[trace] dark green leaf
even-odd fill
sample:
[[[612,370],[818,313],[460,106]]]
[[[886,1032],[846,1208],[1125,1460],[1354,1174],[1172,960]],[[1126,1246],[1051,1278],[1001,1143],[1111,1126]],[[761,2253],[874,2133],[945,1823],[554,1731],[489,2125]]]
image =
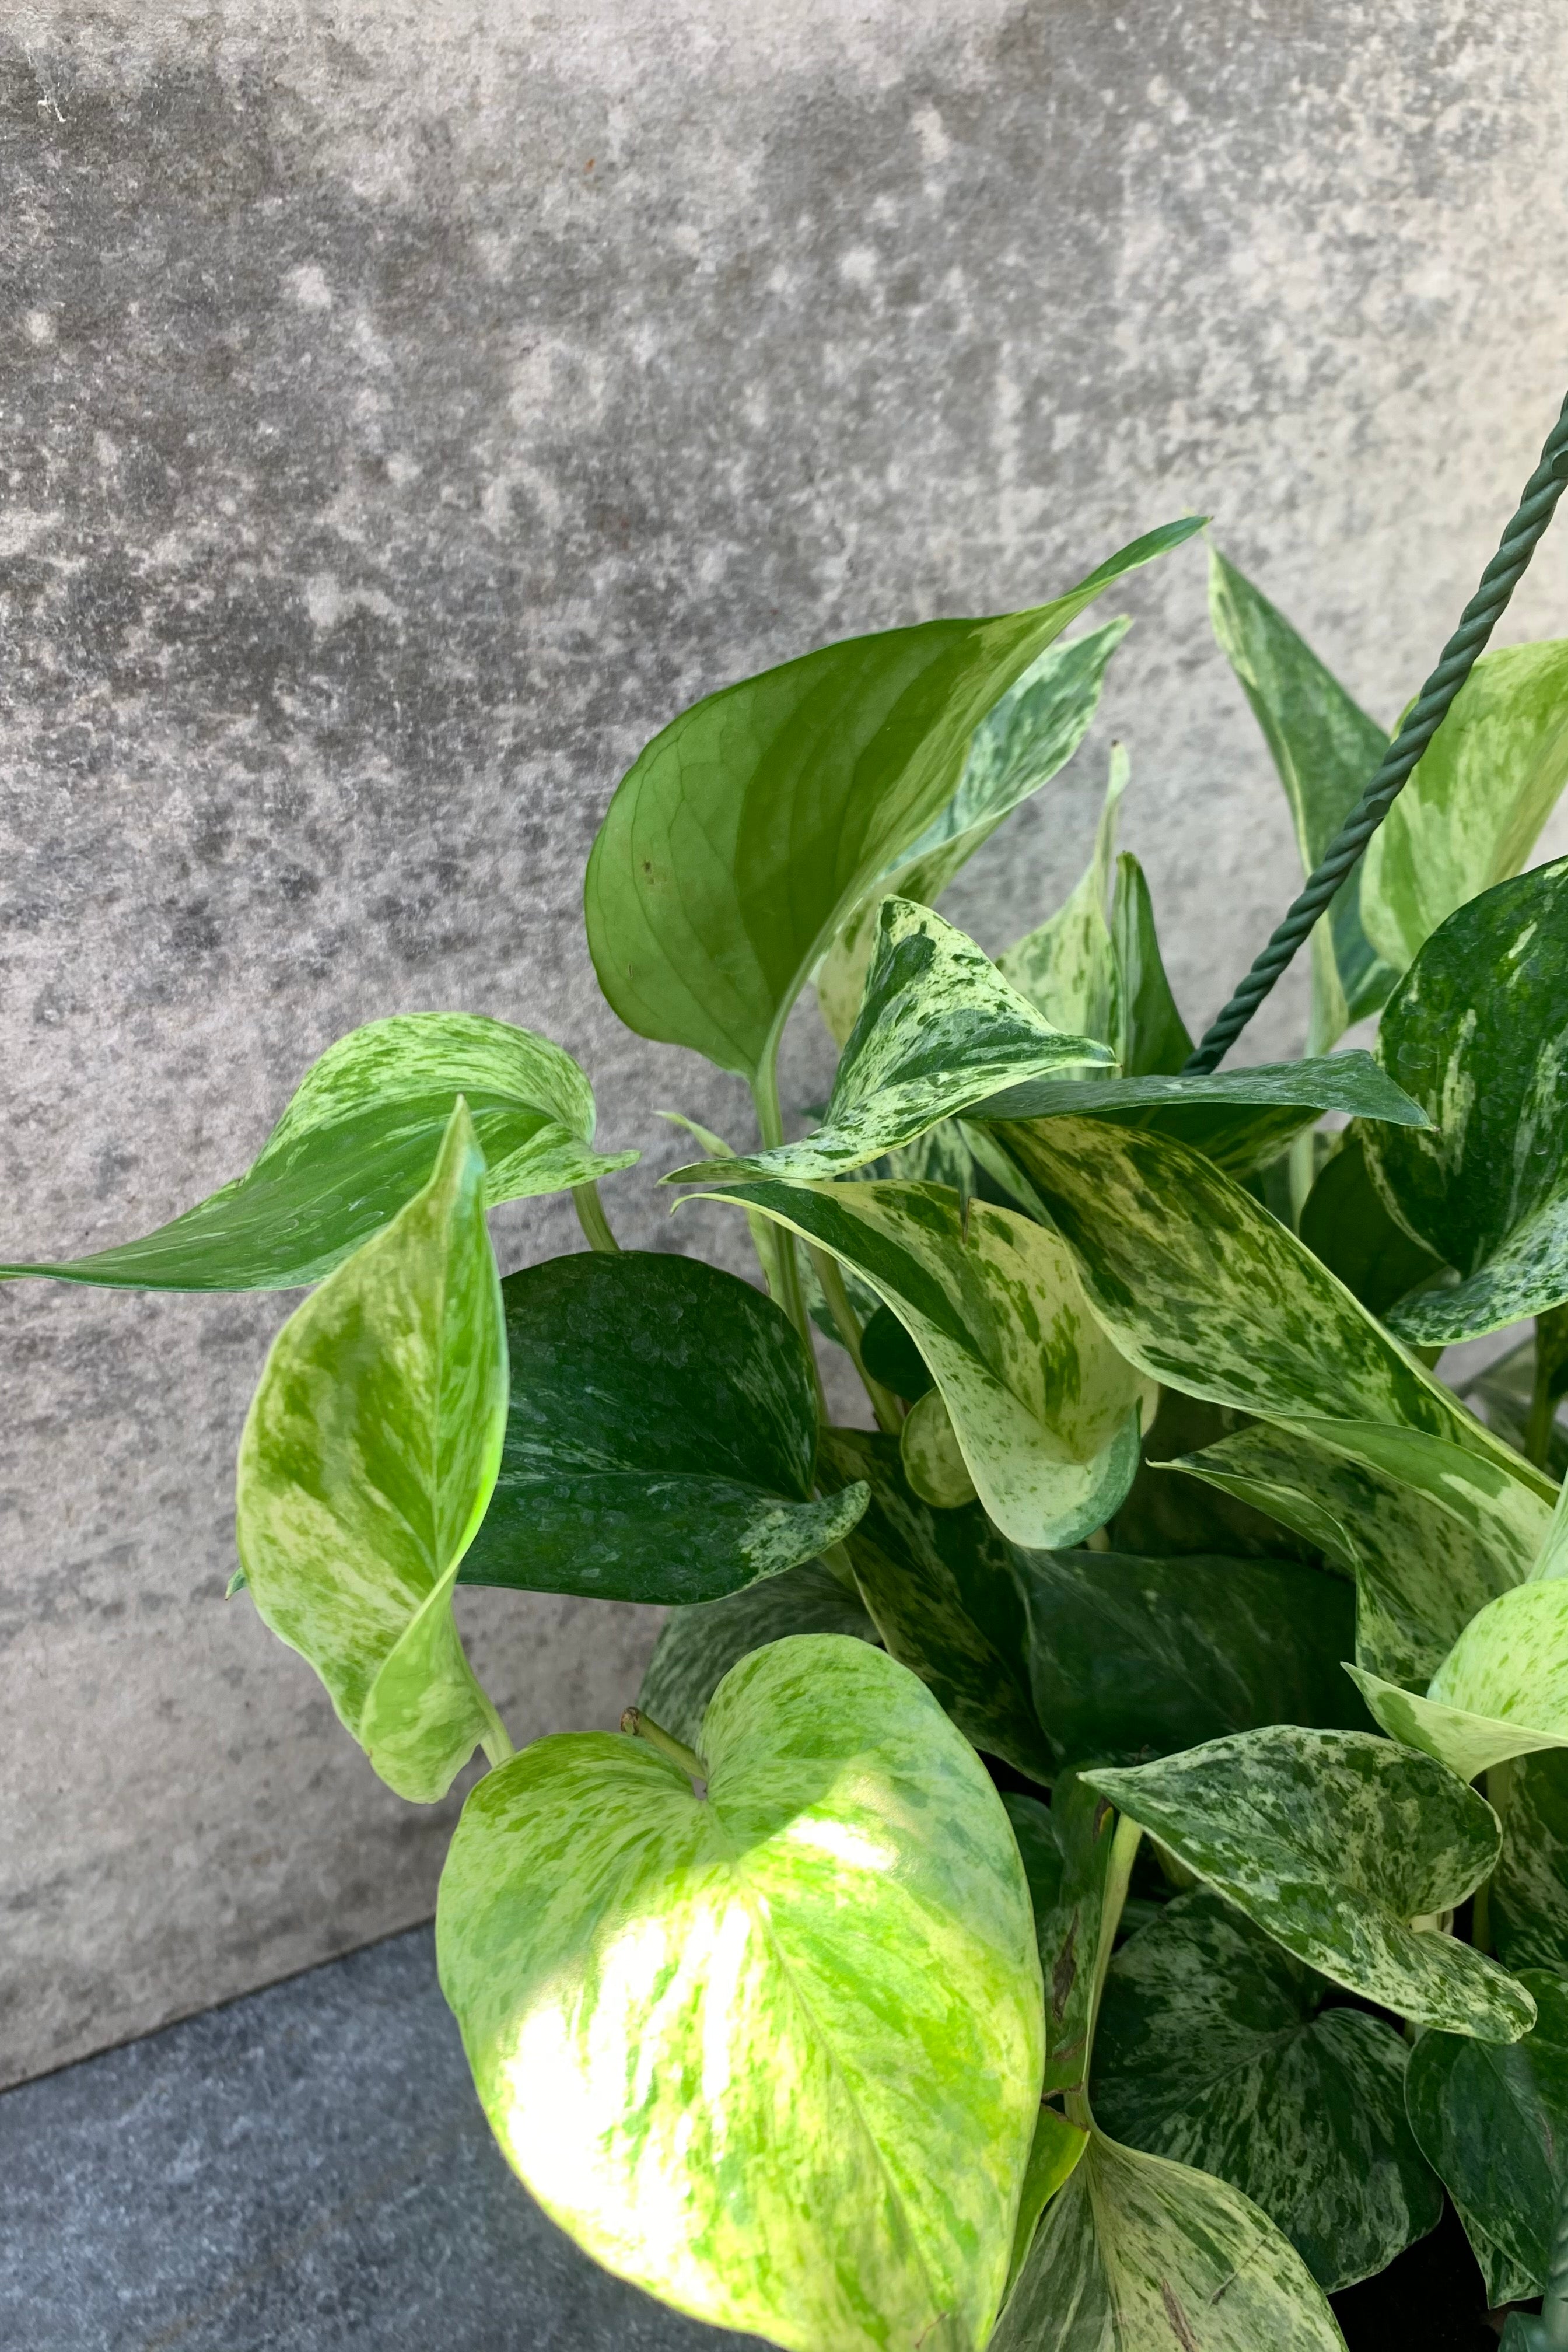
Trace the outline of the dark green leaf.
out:
[[[1391,1207],[1412,1234],[1462,1277],[1456,1287],[1424,1292],[1390,1315],[1391,1327],[1417,1345],[1446,1343],[1488,1332],[1568,1300],[1568,858],[1499,886],[1458,909],[1427,941],[1386,1008],[1377,1047],[1385,1067],[1436,1122],[1430,1129],[1396,1135],[1388,1127],[1364,1130],[1369,1166]]]
[[[1049,1811],[1032,1799],[1010,1793],[1004,1798],[1024,1862],[1033,1904],[1046,2004],[1047,2053],[1043,2090],[1046,2095],[1083,2091],[1088,2078],[1093,1993],[1102,1933],[1104,1897],[1115,1822],[1114,1811],[1073,1775],[1059,1783]]]
[[[975,726],[1106,585],[1192,536],[1195,520],[1169,525],[1123,550],[1055,604],[985,620],[942,620],[830,646],[710,697],[680,715],[647,746],[620,784],[592,849],[584,890],[589,944],[605,993],[626,1024],[646,1036],[688,1045],[753,1081],[771,1070],[784,1023],[805,981],[854,907],[942,814],[961,779]]]
[[[1128,1077],[1180,1073],[1194,1045],[1174,1001],[1161,956],[1149,887],[1137,858],[1126,853],[1118,857],[1110,927],[1120,980],[1119,1021],[1115,1043],[1121,1073]]]
[[[312,1065],[248,1172],[142,1240],[62,1263],[0,1265],[0,1279],[36,1275],[110,1286],[198,1291],[289,1288],[315,1283],[395,1215],[428,1180],[457,1097],[465,1097],[486,1165],[487,1205],[567,1189],[633,1164],[636,1151],[604,1157],[592,1152],[595,1107],[586,1079],[570,1057],[542,1036],[479,1016],[446,1013],[395,1016],[352,1032]]]
[[[1157,1414],[1143,1441],[1143,1464],[1127,1498],[1107,1530],[1112,1549],[1133,1557],[1163,1557],[1198,1553],[1234,1558],[1310,1559],[1320,1547],[1313,1539],[1303,1540],[1276,1516],[1214,1486],[1205,1487],[1183,1474],[1176,1459],[1213,1445],[1237,1430],[1238,1415],[1173,1388],[1161,1388]]]
[[[1387,741],[1384,731],[1359,708],[1285,618],[1244,576],[1215,551],[1211,551],[1210,609],[1215,637],[1232,664],[1264,734],[1289,803],[1304,874],[1312,871],[1381,761]],[[1378,1009],[1394,978],[1394,970],[1384,965],[1363,928],[1361,872],[1355,868],[1312,935],[1312,1049],[1326,1049],[1351,1022]]]
[[[879,1305],[866,1324],[862,1336],[862,1356],[869,1376],[911,1403],[931,1388],[931,1377],[917,1348],[892,1310]]]
[[[1300,1959],[1362,1997],[1416,2021],[1490,2040],[1510,2041],[1530,2029],[1533,2006],[1514,1979],[1471,1947],[1410,1924],[1456,1907],[1490,1874],[1498,1853],[1499,1824],[1489,1805],[1429,1757],[1360,1733],[1278,1727],[1242,1734],[1134,1769],[1094,1769],[1084,1779],[1163,1843],[1197,1877],[1226,1897]]]
[[[811,1561],[756,1582],[717,1601],[672,1610],[660,1634],[642,1682],[637,1705],[664,1729],[689,1747],[697,1748],[706,1707],[723,1675],[743,1656],[781,1638],[798,1633],[838,1633],[877,1643],[877,1630],[858,1595],[820,1561]]]
[[[1394,2029],[1360,2010],[1325,2006],[1334,1989],[1219,1897],[1201,1889],[1177,1896],[1119,1950],[1110,1967],[1097,2027],[1092,2077],[1095,2118],[1116,2140],[1224,2179],[1263,2210],[1295,2245],[1325,2291],[1335,2292],[1377,2272],[1440,2221],[1442,2191],[1412,2137],[1404,2105],[1408,2046]]]
[[[847,1543],[863,1598],[890,1654],[919,1675],[973,1744],[1043,1783],[1050,1779],[1055,1758],[1036,1720],[1028,1684],[1025,1610],[1013,1551],[977,1504],[953,1511],[933,1511],[913,1494],[903,1473],[898,1439],[831,1429],[822,1436],[823,1475],[868,1485],[871,1499]]]
[[[1370,1180],[1362,1130],[1352,1125],[1340,1149],[1326,1161],[1304,1202],[1298,1228],[1300,1239],[1373,1314],[1382,1317],[1395,1302],[1441,1272],[1443,1263],[1396,1223]]]
[[[1089,2133],[1069,2123],[1053,2107],[1042,2105],[1038,2114],[1018,2209],[1007,2287],[1009,2294],[1028,2252],[1044,2209],[1067,2182],[1089,2147]]]
[[[1568,1753],[1551,1749],[1519,1759],[1488,1773],[1488,1791],[1500,1814],[1503,1829],[1501,1851],[1489,1892],[1490,1934],[1498,1957],[1515,1969],[1547,1968],[1568,1975]]]
[[[862,1498],[852,1493],[812,1501],[816,1395],[804,1346],[783,1313],[756,1289],[721,1271],[677,1255],[628,1252],[564,1255],[512,1276],[502,1285],[512,1386],[501,1470],[489,1512],[462,1569],[462,1581],[645,1601],[687,1603],[710,1601],[807,1559],[848,1531]]]
[[[1409,2116],[1417,2141],[1464,2214],[1528,2281],[1527,2294],[1544,2292],[1560,2210],[1568,2189],[1568,1979],[1537,1969],[1521,1979],[1538,2005],[1534,2030],[1518,2042],[1500,2047],[1438,2032],[1422,2035],[1411,2060],[1407,2089]]]

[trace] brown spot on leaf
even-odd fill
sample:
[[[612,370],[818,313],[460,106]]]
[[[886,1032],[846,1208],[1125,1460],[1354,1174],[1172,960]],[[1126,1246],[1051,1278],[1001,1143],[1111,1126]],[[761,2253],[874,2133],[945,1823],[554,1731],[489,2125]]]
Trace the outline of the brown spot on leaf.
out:
[[[1162,2279],[1160,2283],[1161,2298],[1173,2332],[1184,2352],[1200,2352],[1200,2347],[1183,2307],[1168,2281]]]

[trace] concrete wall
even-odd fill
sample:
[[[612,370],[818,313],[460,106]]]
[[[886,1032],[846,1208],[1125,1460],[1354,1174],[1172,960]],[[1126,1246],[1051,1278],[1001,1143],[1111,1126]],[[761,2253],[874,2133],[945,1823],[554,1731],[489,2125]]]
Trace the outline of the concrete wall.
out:
[[[11,7],[0,34],[0,1255],[65,1254],[142,1230],[244,1166],[308,1060],[350,1025],[390,1011],[456,1003],[540,1025],[582,1058],[600,1091],[603,1137],[669,1165],[657,1105],[742,1129],[734,1084],[622,1034],[597,995],[580,938],[578,873],[613,782],[647,733],[699,692],[839,633],[1039,599],[1152,522],[1198,506],[1380,714],[1414,688],[1472,583],[1568,381],[1562,282],[1568,16],[1542,0],[205,0],[104,8]],[[140,1298],[22,1285],[0,1291],[1,2076],[38,2071],[427,1913],[452,1807],[412,1811],[378,1788],[305,1670],[225,1588],[233,1444],[279,1300]],[[1194,1024],[1213,1010],[1289,891],[1289,838],[1249,722],[1205,635],[1200,558],[1190,550],[1118,600],[1139,615],[1091,751],[952,895],[952,910],[995,947],[1045,912],[1083,858],[1111,724],[1134,758],[1125,835],[1152,868],[1178,986]],[[515,1599],[466,1607],[482,1664],[518,1734],[615,1717],[652,1633],[647,1614]],[[559,1203],[504,1219],[512,1261],[576,1245]],[[1562,625],[1564,562],[1548,542],[1519,628]],[[669,1245],[640,1174],[611,1191],[626,1236]],[[1289,992],[1258,1025],[1259,1051],[1296,1041],[1301,1003]],[[826,1061],[805,1027],[787,1082],[807,1100]]]

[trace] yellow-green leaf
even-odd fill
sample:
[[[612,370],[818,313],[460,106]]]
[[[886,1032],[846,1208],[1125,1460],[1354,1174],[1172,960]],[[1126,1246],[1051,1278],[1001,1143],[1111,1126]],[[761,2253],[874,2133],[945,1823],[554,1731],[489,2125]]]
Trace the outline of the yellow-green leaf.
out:
[[[1108,1041],[1114,1039],[1121,1023],[1120,971],[1108,918],[1114,856],[1117,813],[1130,774],[1126,751],[1119,744],[1112,748],[1110,775],[1090,864],[1059,911],[1005,951],[999,961],[1002,973],[1039,1013],[1059,1028]]]
[[[1489,1603],[1467,1625],[1422,1697],[1393,1686],[1363,1671],[1352,1670],[1374,1715],[1392,1737],[1435,1757],[1467,1781],[1499,1763],[1520,1755],[1568,1746],[1568,1580],[1554,1580],[1521,1585]]]

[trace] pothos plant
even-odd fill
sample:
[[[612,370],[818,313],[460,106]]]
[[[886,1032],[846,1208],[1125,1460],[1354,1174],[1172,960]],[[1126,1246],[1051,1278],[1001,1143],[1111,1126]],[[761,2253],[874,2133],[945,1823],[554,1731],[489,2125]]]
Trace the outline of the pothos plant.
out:
[[[1090,868],[1060,909],[994,962],[932,908],[966,858],[1076,752],[1127,623],[1064,634],[1112,583],[1190,538],[1192,520],[1142,539],[1050,604],[838,643],[699,702],[648,745],[616,791],[587,866],[587,938],[609,1003],[642,1036],[688,1045],[750,1087],[759,1144],[743,1152],[686,1121],[702,1156],[662,1181],[745,1217],[762,1280],[616,1244],[596,1186],[637,1156],[597,1153],[589,1084],[554,1044],[491,1017],[429,1013],[358,1029],[312,1066],[247,1174],[143,1240],[25,1273],[141,1288],[312,1288],[273,1343],[239,1444],[237,1587],[315,1671],[377,1774],[410,1801],[435,1802],[483,1748],[439,1890],[439,1967],[494,2133],[523,2182],[592,2256],[682,2310],[805,2352],[1318,2352],[1341,2341],[1326,2294],[1381,2269],[1456,2203],[1496,2305],[1541,2293],[1568,2166],[1568,1533],[1556,1401],[1568,1382],[1568,861],[1521,872],[1568,772],[1568,640],[1484,657],[1358,874],[1313,937],[1310,1052],[1300,1061],[1194,1076],[1138,862],[1114,854],[1119,751]],[[454,1627],[458,1582],[668,1604],[671,1612],[623,1729],[512,1744]],[[1215,553],[1213,621],[1272,751],[1310,866],[1386,740],[1274,607]],[[774,1072],[784,1024],[810,985],[841,1051],[830,1099],[803,1139],[788,1139]],[[499,1277],[486,1212],[568,1189],[592,1247]],[[865,1382],[867,1428],[827,1425],[812,1320]],[[1513,1347],[1459,1395],[1435,1369],[1447,1345],[1518,1327]],[[1382,1013],[1374,1052],[1335,1050],[1348,1024]]]

